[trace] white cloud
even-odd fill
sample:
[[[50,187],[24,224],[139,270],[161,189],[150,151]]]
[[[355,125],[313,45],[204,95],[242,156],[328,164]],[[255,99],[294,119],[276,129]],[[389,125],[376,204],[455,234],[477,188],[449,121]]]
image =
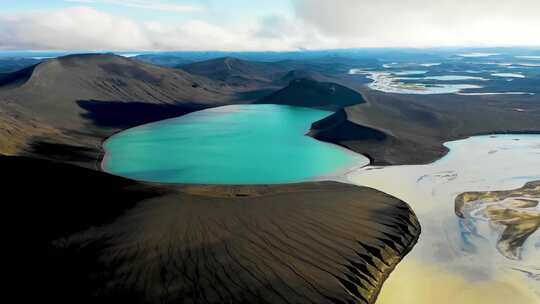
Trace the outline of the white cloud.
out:
[[[34,12],[7,16],[0,15],[0,49],[73,49],[77,50],[92,49],[134,49],[147,47],[150,42],[143,28],[128,18],[106,14],[90,8],[78,7],[63,10]]]
[[[269,13],[266,17],[258,19],[242,16],[236,20],[183,19],[175,23],[156,20],[144,22],[100,11],[90,7],[81,7],[20,13],[0,13],[0,49],[123,50],[224,50],[228,51],[317,49],[367,47],[392,47],[540,45],[540,0],[516,0],[512,2],[500,2],[496,0],[410,0],[406,1],[380,0],[376,2],[363,0],[292,0],[294,11],[289,15]],[[79,2],[111,2],[135,5],[150,5],[150,1],[134,0],[71,0]]]
[[[297,18],[324,35],[337,39],[339,47],[377,47],[402,46],[409,47],[470,45],[481,46],[497,45],[501,46],[512,45],[540,45],[540,0],[517,0],[511,1],[489,0],[366,0],[293,0]]]
[[[132,8],[144,9],[155,10],[159,11],[181,13],[196,12],[205,11],[204,7],[200,6],[184,4],[177,4],[163,3],[158,1],[136,0],[64,0],[67,2],[87,4],[106,4],[119,5]]]
[[[40,11],[10,15],[0,15],[0,50],[15,49],[78,50],[258,50],[262,49],[275,50],[289,50],[294,43],[290,37],[281,39],[271,39],[257,36],[259,24],[256,22],[237,24],[218,25],[198,20],[190,20],[175,24],[157,22],[138,22],[126,17],[118,16],[103,12],[87,7],[77,7],[65,9],[48,11]]]

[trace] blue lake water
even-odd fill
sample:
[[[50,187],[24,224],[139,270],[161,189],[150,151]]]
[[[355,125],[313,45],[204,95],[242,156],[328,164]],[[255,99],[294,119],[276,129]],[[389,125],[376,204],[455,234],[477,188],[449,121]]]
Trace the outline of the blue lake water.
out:
[[[370,161],[363,156],[334,145],[318,141],[305,135],[313,123],[331,114],[331,112],[312,109],[279,105],[234,105],[200,111],[180,117],[149,124],[124,131],[110,138],[104,145],[106,155],[103,165],[105,171],[133,179],[156,182],[174,183],[229,184],[267,184],[301,182],[336,174],[349,168],[367,165]]]

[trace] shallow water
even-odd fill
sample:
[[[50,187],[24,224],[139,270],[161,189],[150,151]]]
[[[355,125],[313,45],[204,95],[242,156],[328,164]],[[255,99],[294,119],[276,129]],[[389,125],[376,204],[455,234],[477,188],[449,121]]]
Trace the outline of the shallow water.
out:
[[[130,129],[111,137],[104,146],[107,153],[103,165],[104,169],[111,173],[139,180],[170,183],[237,184],[255,184],[300,182],[315,179],[320,179],[352,167],[368,165],[368,159],[338,146],[318,141],[305,135],[313,123],[331,114],[331,112],[304,108],[276,105],[237,105],[217,108],[196,112],[177,118],[150,124]]]
[[[429,67],[438,66],[442,64],[443,63],[422,63],[424,64],[419,64],[420,66]]]
[[[485,93],[458,93],[458,95],[471,96],[481,96],[500,95],[535,95],[535,93],[521,92],[487,92]]]
[[[360,169],[348,175],[349,182],[375,188],[395,196],[409,203],[419,219],[422,229],[419,242],[398,266],[383,287],[377,304],[488,303],[508,303],[533,304],[540,303],[540,230],[530,236],[521,249],[521,258],[516,260],[505,257],[497,248],[502,227],[479,217],[472,219],[459,219],[454,210],[456,197],[463,192],[506,190],[521,188],[527,181],[540,180],[540,135],[502,135],[497,136],[483,136],[447,143],[450,153],[439,161],[428,165],[388,167],[384,168],[368,167]],[[528,211],[539,213],[540,209],[536,207]]]
[[[469,80],[475,80],[484,81],[489,80],[481,77],[479,77],[467,76],[457,75],[444,75],[440,76],[431,76],[420,78],[417,79],[430,80],[449,81]]]
[[[500,53],[490,53],[478,52],[474,52],[472,53],[458,54],[458,56],[462,57],[475,58],[488,57],[493,56],[500,55]]]
[[[493,73],[492,76],[508,78],[525,78],[525,76],[521,74],[515,73]]]
[[[353,69],[348,73],[357,74],[366,74],[368,78],[374,81],[368,85],[371,89],[388,93],[409,94],[417,94],[421,95],[436,94],[447,94],[458,93],[467,89],[478,89],[482,88],[481,86],[468,84],[429,84],[429,85],[421,83],[406,83],[399,81],[404,79],[413,80],[422,80],[428,78],[413,78],[395,77],[396,73],[384,72],[370,72]],[[476,77],[462,76],[468,79],[474,78]]]
[[[466,90],[476,90],[485,88],[477,82],[487,82],[491,80],[483,77],[459,75],[451,75],[416,77],[415,75],[423,74],[427,71],[412,71],[390,72],[371,71],[359,69],[350,69],[348,75],[366,75],[365,77],[373,81],[367,85],[370,89],[387,93],[427,95],[436,94],[452,94],[473,96],[492,95],[535,95],[535,93],[517,91],[499,92],[471,92]],[[490,74],[495,77],[502,77],[514,79],[519,78],[525,78],[524,74],[516,73],[493,73]],[[457,83],[444,83],[451,81],[475,81],[477,84]],[[488,71],[465,70],[468,73],[483,73]],[[436,81],[438,83],[426,83],[426,80],[431,82]]]
[[[540,56],[534,56],[530,55],[532,56],[514,56],[519,59],[534,60],[540,60]]]
[[[421,70],[411,70],[409,71],[393,72],[394,75],[402,76],[413,75],[425,74],[429,71]]]

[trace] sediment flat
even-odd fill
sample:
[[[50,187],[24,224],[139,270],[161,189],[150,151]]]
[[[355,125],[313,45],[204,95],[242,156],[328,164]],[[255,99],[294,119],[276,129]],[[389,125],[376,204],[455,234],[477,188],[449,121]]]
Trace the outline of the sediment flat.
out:
[[[455,209],[456,215],[462,218],[469,218],[472,210],[482,208],[487,219],[494,225],[502,225],[504,228],[497,242],[497,248],[504,256],[510,259],[519,260],[521,249],[526,240],[537,231],[540,226],[540,212],[536,207],[538,206],[540,197],[540,181],[532,181],[518,189],[503,191],[471,192],[462,193],[455,199]],[[475,207],[470,206],[474,203],[476,203]]]
[[[445,144],[451,152],[442,159],[427,165],[368,167],[349,173],[349,180],[353,183],[378,189],[409,203],[414,211],[422,227],[422,235],[412,251],[404,258],[385,283],[377,303],[396,303],[431,304],[436,298],[439,303],[513,303],[538,303],[539,287],[538,283],[539,257],[537,248],[538,240],[538,201],[540,197],[538,178],[540,139],[539,135],[495,135],[474,137]]]

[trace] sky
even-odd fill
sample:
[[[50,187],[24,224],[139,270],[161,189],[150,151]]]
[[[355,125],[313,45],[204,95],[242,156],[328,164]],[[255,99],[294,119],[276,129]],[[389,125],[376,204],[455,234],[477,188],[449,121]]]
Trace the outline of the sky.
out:
[[[540,0],[363,0],[4,0],[0,0],[0,50],[124,50],[171,51],[176,50],[275,51],[384,47],[449,47],[540,46]]]

